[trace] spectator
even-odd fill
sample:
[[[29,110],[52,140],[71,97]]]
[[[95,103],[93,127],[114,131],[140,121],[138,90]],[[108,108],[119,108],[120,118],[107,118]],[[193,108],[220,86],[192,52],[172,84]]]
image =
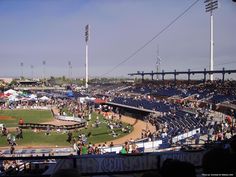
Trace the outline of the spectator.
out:
[[[11,145],[10,148],[10,153],[11,155],[15,153],[15,149],[14,145]]]
[[[130,148],[129,145],[130,144],[126,141],[124,145],[124,147],[127,153],[128,151],[129,153]]]
[[[88,154],[88,150],[87,146],[83,143],[82,144],[82,148],[81,146],[82,150],[81,148],[81,154],[83,155]]]
[[[120,149],[120,154],[127,154],[127,152],[124,145],[123,144],[121,151]]]
[[[112,147],[114,147],[114,145],[112,141],[109,146]]]
[[[94,148],[95,147],[91,145],[91,144],[89,144],[88,149],[88,154],[94,154],[95,153]]]
[[[6,127],[5,126],[4,124],[2,131],[2,136],[7,136],[8,135],[8,131]]]
[[[46,135],[50,135],[50,127],[51,126],[47,125],[46,130]]]
[[[131,146],[131,150],[132,148],[131,152],[134,153],[139,153],[138,148],[138,146],[133,142]]]
[[[67,135],[67,140],[66,141],[70,143],[71,143],[72,137],[72,133],[69,131]]]
[[[214,130],[213,126],[211,126],[211,127],[208,131],[208,142],[211,141],[213,136]]]
[[[24,121],[21,117],[19,120],[19,125],[23,125],[24,123]]]
[[[200,140],[200,134],[198,130],[197,129],[195,136],[194,135],[195,139],[195,144],[198,145]]]

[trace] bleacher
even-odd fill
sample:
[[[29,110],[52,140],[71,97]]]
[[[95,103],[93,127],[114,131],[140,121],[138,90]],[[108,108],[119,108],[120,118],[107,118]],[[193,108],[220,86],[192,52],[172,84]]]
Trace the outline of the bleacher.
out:
[[[232,101],[236,100],[236,96],[232,95],[225,95],[219,94],[215,94],[209,99],[207,100],[215,104],[221,103],[227,101],[231,102]]]
[[[156,126],[157,130],[162,130],[159,128],[166,124],[167,128],[167,136],[163,138],[163,136],[161,139],[163,143],[160,147],[161,148],[166,148],[170,146],[170,140],[174,137],[179,136],[197,129],[202,130],[204,130],[206,125],[207,118],[205,117],[201,117],[197,116],[194,114],[188,113],[184,111],[180,110],[175,110],[175,112],[174,113],[170,113],[170,112],[162,116],[154,115],[152,114],[148,115],[147,119],[154,125]]]
[[[127,98],[121,97],[115,97],[110,101],[116,103],[130,106],[134,107],[141,108],[163,112],[169,111],[170,107],[169,105],[164,103],[165,102],[151,100],[143,99],[145,98],[139,99],[130,98],[126,97]]]

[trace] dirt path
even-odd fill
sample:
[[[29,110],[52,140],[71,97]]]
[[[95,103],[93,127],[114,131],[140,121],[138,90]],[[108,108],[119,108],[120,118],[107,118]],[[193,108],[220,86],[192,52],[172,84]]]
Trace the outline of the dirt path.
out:
[[[126,141],[128,141],[132,138],[133,140],[141,138],[141,134],[143,130],[146,130],[146,128],[151,131],[151,133],[155,132],[156,131],[156,127],[151,125],[150,123],[147,123],[143,121],[133,118],[125,116],[122,116],[121,121],[132,125],[133,127],[133,131],[129,134],[123,137],[110,141],[107,142],[107,144],[111,144],[109,143],[112,142],[115,144],[122,144]]]
[[[59,120],[57,119],[52,120],[54,121],[44,122],[40,124],[49,124],[57,126],[64,125],[73,125],[78,124],[76,122],[68,121]]]

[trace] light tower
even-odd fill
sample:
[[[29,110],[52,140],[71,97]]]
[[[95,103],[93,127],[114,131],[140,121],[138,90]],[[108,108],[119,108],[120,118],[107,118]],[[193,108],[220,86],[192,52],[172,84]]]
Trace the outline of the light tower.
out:
[[[209,71],[213,71],[214,70],[213,65],[214,67],[214,48],[213,31],[213,11],[218,8],[218,0],[205,0],[204,2],[205,4],[206,12],[210,12],[210,60]],[[213,74],[209,74],[209,78],[212,82],[214,79]]]
[[[43,82],[45,85],[46,81],[46,73],[45,69],[46,61],[44,59],[42,63],[43,65]]]
[[[161,58],[159,54],[159,44],[157,47],[157,56],[156,60],[157,58],[156,63],[156,69],[157,73],[161,71],[160,67],[161,63]],[[159,80],[159,74],[157,74],[157,78],[155,79]]]
[[[68,61],[68,79],[71,79],[71,67],[72,69],[71,61]]]
[[[86,45],[85,52],[86,56],[84,57],[86,57],[86,61],[85,65],[86,69],[85,78],[85,86],[87,90],[88,86],[88,47],[89,33],[89,27],[88,23],[85,27],[85,39]]]
[[[21,79],[23,79],[24,75],[23,69],[24,65],[24,63],[22,62],[20,63],[21,69]]]

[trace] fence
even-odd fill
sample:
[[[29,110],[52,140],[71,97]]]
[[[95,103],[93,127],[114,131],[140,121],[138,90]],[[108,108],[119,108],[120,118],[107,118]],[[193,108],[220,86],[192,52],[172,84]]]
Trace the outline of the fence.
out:
[[[190,131],[187,133],[182,134],[174,137],[172,139],[172,143],[175,143],[181,140],[191,137],[195,135],[197,131],[200,133],[200,128],[196,129],[195,129],[191,131]]]
[[[83,119],[78,117],[66,116],[55,116],[55,118],[63,121],[70,121],[84,123],[87,121]]]

